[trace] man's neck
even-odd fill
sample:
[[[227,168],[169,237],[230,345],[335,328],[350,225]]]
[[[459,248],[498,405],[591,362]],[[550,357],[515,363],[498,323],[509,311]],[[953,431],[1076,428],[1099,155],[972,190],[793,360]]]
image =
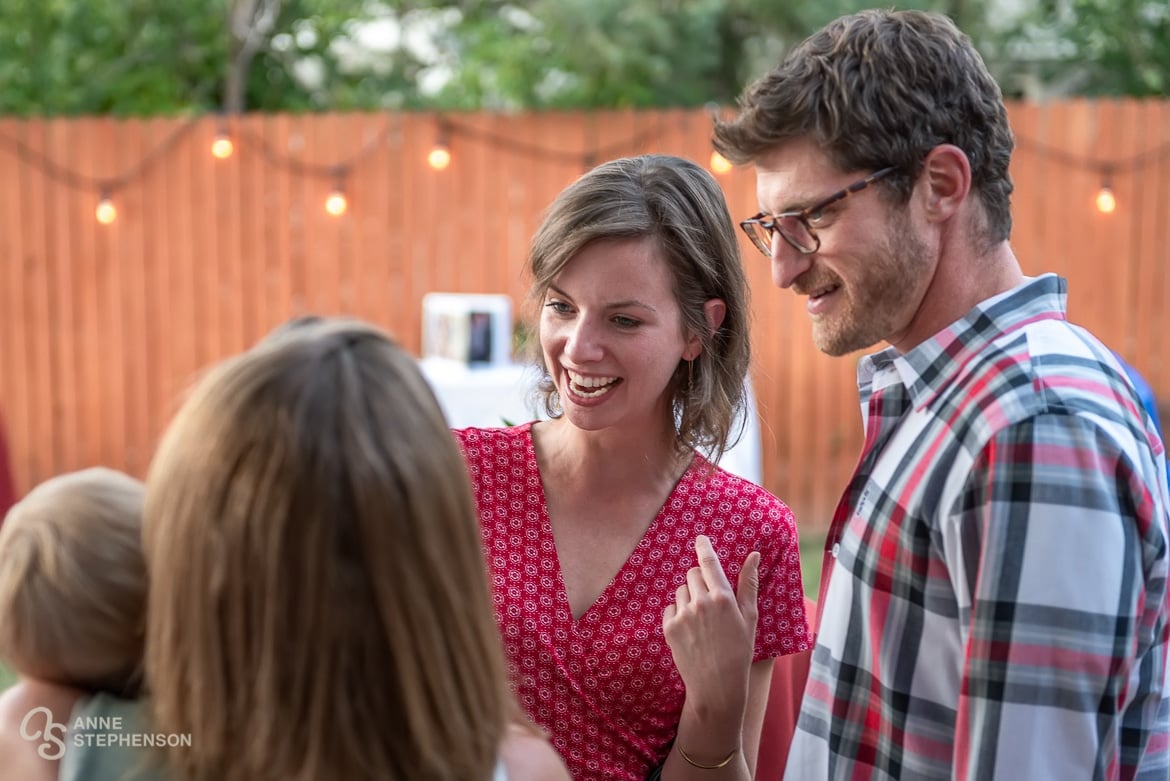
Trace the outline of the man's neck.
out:
[[[1025,276],[1008,242],[1004,241],[986,253],[944,254],[922,300],[921,305],[906,329],[887,341],[900,352],[905,354],[964,316],[981,302],[1019,286],[1025,281]]]

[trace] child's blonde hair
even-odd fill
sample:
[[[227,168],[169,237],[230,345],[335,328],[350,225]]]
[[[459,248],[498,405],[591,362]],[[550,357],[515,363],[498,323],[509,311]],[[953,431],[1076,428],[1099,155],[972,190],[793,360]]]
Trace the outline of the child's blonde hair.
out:
[[[147,581],[142,551],[141,531],[144,485],[124,473],[104,468],[92,468],[47,479],[11,508],[0,530],[0,658],[19,674],[52,682],[127,696],[137,694],[143,650]]]

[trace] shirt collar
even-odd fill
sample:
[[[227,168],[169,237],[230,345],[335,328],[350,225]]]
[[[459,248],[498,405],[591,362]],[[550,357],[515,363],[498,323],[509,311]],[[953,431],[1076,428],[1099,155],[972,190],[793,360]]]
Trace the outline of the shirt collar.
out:
[[[1007,333],[1039,320],[1056,319],[1065,320],[1067,307],[1067,280],[1054,274],[1044,274],[978,304],[966,315],[904,355],[892,347],[862,358],[858,365],[858,381],[864,397],[876,373],[892,365],[909,391],[914,407],[920,408],[928,404],[962,369],[966,364],[994,340]]]

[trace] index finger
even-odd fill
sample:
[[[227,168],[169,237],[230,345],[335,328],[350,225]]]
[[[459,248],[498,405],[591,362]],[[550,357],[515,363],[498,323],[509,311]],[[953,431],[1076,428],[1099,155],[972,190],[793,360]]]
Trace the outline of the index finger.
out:
[[[695,542],[695,549],[698,561],[698,565],[709,590],[720,589],[731,591],[731,586],[721,565],[720,560],[709,539],[706,535],[697,535]]]

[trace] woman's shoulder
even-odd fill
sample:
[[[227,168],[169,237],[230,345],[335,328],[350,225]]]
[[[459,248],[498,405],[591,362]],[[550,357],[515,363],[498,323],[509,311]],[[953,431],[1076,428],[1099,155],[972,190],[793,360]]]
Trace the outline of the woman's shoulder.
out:
[[[685,476],[686,490],[699,495],[703,503],[732,510],[738,509],[764,513],[768,517],[794,522],[792,511],[784,501],[760,485],[709,462],[700,454],[696,453],[694,463]]]
[[[464,458],[473,471],[480,468],[485,463],[495,462],[500,454],[507,454],[512,458],[520,458],[526,456],[531,447],[531,433],[532,423],[526,423],[515,426],[501,427],[475,427],[451,429]]]
[[[494,444],[522,442],[529,436],[533,421],[521,424],[503,427],[468,427],[451,429],[452,433],[461,446],[465,447],[486,444]]]
[[[502,770],[498,766],[495,781],[570,781],[570,776],[561,758],[546,739],[531,729],[514,723],[509,728],[501,746],[500,759]]]

